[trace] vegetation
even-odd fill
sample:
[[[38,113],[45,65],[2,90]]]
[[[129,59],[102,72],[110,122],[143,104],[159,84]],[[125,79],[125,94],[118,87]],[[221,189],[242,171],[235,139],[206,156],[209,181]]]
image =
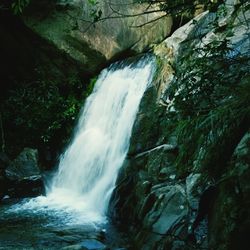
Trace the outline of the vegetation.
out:
[[[10,90],[6,99],[2,105],[2,110],[9,111],[3,113],[3,121],[4,128],[9,128],[6,132],[6,147],[9,153],[17,153],[16,151],[20,150],[20,146],[24,145],[32,147],[39,148],[40,150],[49,149],[56,152],[62,148],[68,141],[72,132],[72,128],[79,114],[79,112],[85,99],[91,92],[96,80],[95,78],[90,81],[90,83],[85,91],[80,82],[73,80],[67,86],[55,82],[40,80],[27,85],[22,85]],[[15,145],[9,145],[14,141],[15,141]]]
[[[174,65],[175,71],[175,78],[174,83],[170,86],[168,99],[169,117],[171,122],[172,130],[177,135],[180,147],[179,154],[176,164],[180,171],[184,174],[194,170],[206,170],[215,178],[220,176],[223,165],[230,159],[233,152],[234,146],[249,127],[250,123],[250,87],[249,64],[249,55],[245,55],[229,46],[229,40],[232,35],[232,27],[228,25],[223,32],[227,35],[223,39],[218,39],[202,47],[193,49]],[[217,25],[217,32],[221,28]]]
[[[14,14],[21,14],[25,8],[29,5],[30,1],[31,0],[14,0],[11,5],[11,8]]]
[[[18,15],[22,14],[26,7],[30,4],[31,0],[2,0],[0,4],[0,11],[3,10],[11,10],[13,14]]]
[[[183,24],[192,18],[200,10],[204,10],[208,9],[214,12],[220,4],[224,2],[223,0],[213,0],[215,1],[207,0],[199,0],[195,1],[191,0],[177,0],[173,1],[163,0],[140,0],[130,1],[120,4],[108,0],[109,7],[112,13],[105,17],[102,12],[100,6],[100,2],[93,0],[88,0],[88,1],[92,7],[90,25],[93,25],[98,22],[103,21],[110,18],[127,18],[145,15],[158,12],[163,14],[138,26],[134,27],[141,27],[153,23],[166,16],[172,16],[174,20],[174,27],[175,29]],[[142,4],[145,6],[144,11],[129,15],[120,11],[120,6],[130,6],[134,4]]]

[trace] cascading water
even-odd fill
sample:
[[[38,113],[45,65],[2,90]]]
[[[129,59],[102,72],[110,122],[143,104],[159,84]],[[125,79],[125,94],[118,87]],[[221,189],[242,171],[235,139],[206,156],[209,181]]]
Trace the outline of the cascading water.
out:
[[[74,223],[103,222],[105,219],[105,215],[112,192],[114,188],[119,169],[122,165],[127,153],[129,146],[129,141],[136,114],[143,94],[151,82],[154,69],[154,64],[152,58],[145,58],[136,63],[129,65],[115,64],[102,72],[97,81],[93,92],[86,101],[85,106],[80,116],[73,140],[65,152],[61,157],[58,170],[51,182],[47,191],[47,196],[33,199],[22,205],[22,209],[45,210],[53,210],[55,214],[61,215],[69,221]]]

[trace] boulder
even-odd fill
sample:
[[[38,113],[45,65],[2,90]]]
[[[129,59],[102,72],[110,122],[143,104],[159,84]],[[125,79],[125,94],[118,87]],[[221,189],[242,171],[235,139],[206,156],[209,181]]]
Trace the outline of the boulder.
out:
[[[44,193],[44,186],[42,178],[41,172],[38,165],[38,150],[29,148],[24,148],[24,150],[18,155],[16,159],[9,163],[9,166],[5,169],[6,177],[8,182],[8,186],[6,192],[8,196],[17,198],[24,197],[32,197],[37,196]]]
[[[119,216],[115,218],[124,222],[142,220],[156,200],[155,192],[150,192],[159,181],[163,187],[164,186],[173,182],[174,170],[171,164],[176,156],[175,149],[174,151],[175,145],[164,144],[136,155],[126,160],[120,172],[117,182],[117,186],[112,196],[112,201],[110,205],[110,210],[114,218],[116,213]],[[163,180],[162,172],[165,171],[165,175]]]
[[[149,222],[152,228],[153,232],[160,234],[167,234],[170,229],[175,227],[182,222],[183,218],[184,220],[188,213],[188,204],[186,198],[185,192],[182,186],[178,185],[171,186],[167,186],[158,188],[153,186],[153,191],[156,197],[156,201],[153,206],[151,210],[147,214],[147,215],[144,219],[144,223],[146,226]]]
[[[75,1],[51,1],[45,0],[43,1],[33,1],[23,18],[26,25],[41,37],[55,45],[58,49],[67,54],[80,64],[84,66],[84,70],[92,73],[107,61],[120,56],[125,53],[141,52],[149,48],[151,44],[161,41],[170,33],[172,25],[172,18],[164,15],[165,13],[158,12],[142,15],[139,14],[145,11],[147,5],[130,0],[99,1],[95,7],[88,1],[77,0]],[[101,17],[103,20],[92,24],[94,11],[98,11],[98,13],[102,13]],[[156,19],[155,22],[144,25],[142,25]]]
[[[83,241],[80,244],[83,249],[90,250],[106,250],[107,248],[104,244],[99,241],[92,239],[87,239]]]
[[[35,149],[28,148],[24,148],[24,149],[17,157],[17,158],[10,163],[6,170],[6,174],[8,178],[13,180],[18,179],[28,178],[32,176],[37,176],[41,174],[38,164],[38,151]]]
[[[73,245],[72,245],[65,247],[61,248],[64,250],[105,250],[109,249],[102,243],[101,242],[94,239],[85,239],[80,243]]]

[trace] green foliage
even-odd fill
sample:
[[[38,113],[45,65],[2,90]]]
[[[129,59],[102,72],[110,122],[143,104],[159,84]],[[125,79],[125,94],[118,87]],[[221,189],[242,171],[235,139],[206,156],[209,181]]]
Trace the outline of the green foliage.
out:
[[[96,0],[88,0],[89,3],[94,6],[98,4],[98,1]]]
[[[29,5],[30,1],[31,0],[13,0],[15,1],[11,4],[11,8],[13,12],[13,13],[17,15],[18,14],[22,14],[23,10]]]
[[[31,142],[39,144],[47,144],[51,141],[58,130],[63,130],[72,123],[76,117],[80,109],[81,103],[73,94],[69,94],[66,96],[62,95],[60,88],[51,82],[37,81],[36,84],[25,86],[23,86],[11,91],[10,96],[5,102],[4,109],[9,111],[5,115],[6,120],[12,121],[12,126],[15,127],[22,128],[24,134],[29,133],[29,140],[28,145]]]
[[[180,153],[176,163],[181,172],[187,172],[196,169],[196,170],[207,169],[214,176],[218,176],[222,163],[229,159],[235,142],[240,135],[241,131],[245,129],[249,126],[250,118],[250,87],[249,66],[249,57],[238,54],[229,47],[227,38],[220,41],[215,41],[202,48],[194,49],[176,65],[176,72],[175,81],[169,90],[169,110],[174,110],[171,114],[172,123],[178,124],[173,130],[177,136],[180,147]]]
[[[197,9],[203,6],[204,9],[210,9],[211,11],[215,11],[219,5],[224,1],[222,0],[217,0],[213,1],[209,0],[200,0],[196,1],[190,0],[183,0],[167,1],[169,0],[162,1],[158,1],[147,0],[139,2],[146,2],[150,4],[152,6],[156,5],[157,6],[163,11],[173,16],[174,17],[179,17],[184,15],[188,17],[193,17],[193,16]]]
[[[3,115],[3,123],[6,134],[6,148],[7,150],[11,149],[14,154],[18,153],[22,147],[27,146],[34,147],[42,150],[47,148],[53,151],[61,150],[68,142],[70,138],[81,108],[86,98],[92,91],[97,78],[93,78],[87,86],[83,86],[76,76],[72,76],[72,79],[68,79],[68,81],[64,83],[47,80],[38,80],[29,84],[20,84],[10,90],[2,105]],[[15,141],[15,145],[11,145],[13,141]]]
[[[93,23],[97,22],[102,18],[102,14],[103,14],[101,9],[100,9],[98,5],[99,5],[99,2],[96,0],[88,0],[88,3],[92,6],[90,14],[90,16],[92,19]]]
[[[97,76],[92,78],[91,78],[86,90],[86,94],[85,95],[86,97],[90,95],[92,92],[94,88],[96,82],[98,78]]]

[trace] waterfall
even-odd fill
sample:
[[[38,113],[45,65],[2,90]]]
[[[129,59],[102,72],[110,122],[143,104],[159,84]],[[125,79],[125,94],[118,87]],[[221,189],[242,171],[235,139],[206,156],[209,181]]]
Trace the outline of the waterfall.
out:
[[[129,142],[133,125],[140,102],[144,92],[151,82],[154,69],[154,63],[152,59],[148,57],[140,60],[139,62],[128,65],[128,63],[119,63],[111,65],[108,69],[103,70],[96,83],[92,94],[87,98],[84,108],[81,113],[72,141],[60,159],[58,170],[53,178],[47,191],[47,196],[37,198],[39,204],[59,211],[65,211],[73,217],[74,211],[78,212],[77,220],[102,221],[105,216],[111,195],[114,188],[119,169],[122,165],[126,156],[129,146]],[[80,211],[82,216],[78,216]],[[32,206],[30,202],[28,206]]]

